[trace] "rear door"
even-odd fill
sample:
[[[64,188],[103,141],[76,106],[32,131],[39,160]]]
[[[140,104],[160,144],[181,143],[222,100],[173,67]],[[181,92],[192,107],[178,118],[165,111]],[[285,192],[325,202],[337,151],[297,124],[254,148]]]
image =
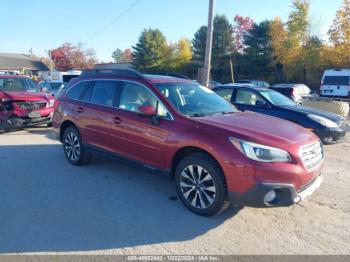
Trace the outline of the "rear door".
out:
[[[80,125],[84,131],[85,141],[90,145],[108,151],[113,151],[114,149],[111,143],[111,137],[116,116],[117,111],[116,106],[116,102],[118,99],[120,91],[121,83],[120,81],[106,80],[96,80],[90,88],[85,92],[81,98],[81,103],[77,110],[82,116],[80,121]]]
[[[324,76],[321,89],[321,94],[325,96],[334,96],[345,97],[349,96],[350,82],[350,76]]]

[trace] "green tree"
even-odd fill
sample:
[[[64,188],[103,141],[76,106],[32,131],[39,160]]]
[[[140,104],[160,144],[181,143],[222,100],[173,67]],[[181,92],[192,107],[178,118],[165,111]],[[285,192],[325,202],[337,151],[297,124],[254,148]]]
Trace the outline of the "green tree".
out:
[[[133,48],[133,56],[132,64],[134,68],[143,72],[152,72],[162,70],[165,68],[171,51],[167,43],[166,39],[160,30],[156,29],[149,29],[143,31],[140,36],[137,44]]]
[[[230,64],[229,62],[230,56],[234,51],[234,47],[233,28],[226,16],[222,15],[217,15],[214,19],[213,37],[212,58],[212,69],[213,79],[220,81],[230,81]],[[192,39],[193,49],[193,58],[203,66],[204,62],[206,44],[207,28],[206,26],[202,26],[195,34],[193,41]]]
[[[244,71],[246,75],[243,75],[247,78],[258,78],[263,79],[270,80],[271,76],[273,73],[272,46],[269,34],[272,22],[267,20],[257,24],[253,24],[252,29],[248,30],[246,35],[244,37],[243,44],[245,48],[243,52],[244,54],[242,57],[243,61],[246,61]]]

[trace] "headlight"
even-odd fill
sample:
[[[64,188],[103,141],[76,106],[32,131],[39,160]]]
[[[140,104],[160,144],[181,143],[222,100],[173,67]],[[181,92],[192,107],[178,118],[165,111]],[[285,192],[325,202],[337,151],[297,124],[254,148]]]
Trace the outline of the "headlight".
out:
[[[49,102],[49,107],[53,107],[55,102],[55,99],[50,99]]]
[[[335,128],[338,127],[338,124],[335,122],[324,117],[316,115],[308,115],[309,118],[319,123],[324,126],[331,128]]]
[[[261,162],[268,162],[272,163],[279,162],[292,162],[292,158],[288,152],[281,149],[267,146],[241,140],[232,138],[230,138],[230,141],[238,150],[249,158],[256,161]]]

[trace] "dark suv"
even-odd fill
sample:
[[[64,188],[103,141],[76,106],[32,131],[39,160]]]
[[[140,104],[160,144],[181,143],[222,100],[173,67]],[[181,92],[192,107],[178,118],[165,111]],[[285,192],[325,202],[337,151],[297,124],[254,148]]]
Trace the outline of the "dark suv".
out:
[[[290,205],[299,201],[312,193],[322,182],[321,170],[324,158],[322,145],[316,136],[298,125],[279,119],[250,112],[241,112],[214,92],[190,80],[166,76],[146,75],[131,70],[94,70],[83,72],[79,78],[72,80],[67,88],[57,101],[53,118],[53,126],[57,136],[63,144],[64,153],[69,162],[75,165],[80,165],[88,162],[92,153],[102,153],[106,155],[128,160],[152,172],[167,175],[174,178],[178,195],[181,200],[189,209],[198,214],[207,216],[216,214],[228,206],[229,202],[245,205],[265,207]]]

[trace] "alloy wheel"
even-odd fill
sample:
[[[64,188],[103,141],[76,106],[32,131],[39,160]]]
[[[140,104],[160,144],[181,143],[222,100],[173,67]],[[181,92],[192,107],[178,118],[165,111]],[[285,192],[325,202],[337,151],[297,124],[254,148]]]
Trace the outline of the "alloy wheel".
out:
[[[211,175],[207,170],[202,167],[198,165],[189,165],[181,172],[180,179],[180,185],[181,191],[184,197],[188,203],[192,206],[196,208],[202,209],[206,209],[210,207],[214,202],[216,195],[216,187],[213,179]]]
[[[66,136],[64,141],[64,145],[66,153],[68,157],[71,161],[76,161],[79,159],[81,152],[81,148],[80,144],[79,139],[76,134],[72,133],[74,132],[69,132]]]

